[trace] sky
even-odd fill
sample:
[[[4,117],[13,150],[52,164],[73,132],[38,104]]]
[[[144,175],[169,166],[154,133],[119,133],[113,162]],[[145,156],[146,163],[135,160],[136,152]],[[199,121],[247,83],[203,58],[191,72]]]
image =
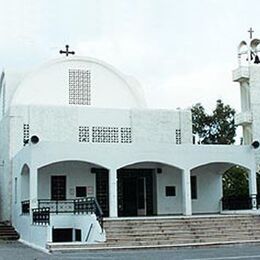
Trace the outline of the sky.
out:
[[[65,44],[69,44],[76,54],[92,57],[106,61],[124,73],[135,77],[143,87],[149,107],[174,109],[179,108],[187,108],[197,103],[202,103],[206,109],[211,110],[215,105],[217,99],[221,99],[238,111],[240,110],[240,93],[238,83],[232,83],[232,70],[237,67],[237,47],[241,40],[248,40],[250,26],[255,30],[254,37],[260,37],[260,25],[259,21],[260,7],[260,0],[127,0],[0,0],[1,11],[0,20],[0,68],[26,70],[39,65],[51,59],[60,57],[59,50],[64,48]]]

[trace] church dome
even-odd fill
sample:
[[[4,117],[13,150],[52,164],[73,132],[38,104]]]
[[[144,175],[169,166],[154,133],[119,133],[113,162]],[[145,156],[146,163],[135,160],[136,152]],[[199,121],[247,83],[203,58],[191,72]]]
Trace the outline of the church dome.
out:
[[[31,73],[21,81],[16,91],[12,100],[11,105],[44,105],[69,106],[73,105],[78,106],[110,108],[141,108],[146,106],[144,95],[140,84],[133,78],[123,74],[108,64],[92,58],[80,57],[75,56],[71,58],[63,58],[55,60],[45,64]]]

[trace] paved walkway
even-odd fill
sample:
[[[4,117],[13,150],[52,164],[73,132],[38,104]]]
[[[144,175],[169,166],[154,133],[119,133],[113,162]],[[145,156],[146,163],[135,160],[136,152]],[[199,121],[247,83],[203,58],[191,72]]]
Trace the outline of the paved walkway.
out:
[[[161,249],[135,250],[105,251],[88,252],[84,251],[78,252],[61,252],[50,255],[30,248],[18,242],[6,243],[0,243],[0,260],[53,260],[51,259],[60,260],[79,260],[84,259],[103,260],[121,260],[119,259],[128,260],[163,260],[165,259],[182,260],[252,260],[256,259],[260,260],[260,244],[233,245],[231,246],[207,247],[197,248]]]

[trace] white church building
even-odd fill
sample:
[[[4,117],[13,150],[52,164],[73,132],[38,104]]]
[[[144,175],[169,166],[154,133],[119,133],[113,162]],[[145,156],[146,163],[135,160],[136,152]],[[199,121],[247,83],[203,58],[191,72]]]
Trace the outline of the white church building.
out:
[[[249,188],[252,201],[251,209],[256,211],[256,166],[255,155],[257,150],[250,144],[256,139],[260,140],[260,115],[253,111],[259,111],[259,101],[251,99],[248,103],[242,103],[242,112],[239,116],[239,124],[243,125],[246,138],[246,145],[198,145],[192,143],[192,123],[190,110],[148,109],[142,89],[134,78],[124,74],[105,62],[88,57],[70,56],[66,56],[49,62],[31,70],[28,74],[22,75],[6,70],[2,72],[0,83],[0,140],[0,212],[1,220],[9,220],[19,233],[22,240],[41,247],[45,247],[46,242],[59,242],[63,239],[85,243],[97,243],[106,239],[105,232],[102,228],[102,218],[141,217],[204,214],[218,214],[222,212],[222,174],[233,165],[240,165],[249,171]],[[234,73],[234,80],[241,82],[241,92],[244,100],[245,91],[249,97],[251,91],[260,92],[260,68],[253,64],[245,68],[241,66]],[[258,122],[252,136],[248,130],[252,125],[253,120]]]

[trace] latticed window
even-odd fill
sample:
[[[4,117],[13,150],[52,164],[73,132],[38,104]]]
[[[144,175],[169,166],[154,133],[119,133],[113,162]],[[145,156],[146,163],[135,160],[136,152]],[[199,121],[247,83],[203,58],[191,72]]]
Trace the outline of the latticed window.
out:
[[[29,142],[30,134],[30,129],[29,124],[23,124],[23,143],[24,145],[28,143]]]
[[[92,127],[92,142],[95,143],[118,143],[119,141],[119,131],[118,127]]]
[[[79,126],[79,134],[78,138],[79,142],[89,142],[89,127],[85,126]]]
[[[122,127],[121,130],[121,143],[132,143],[132,131],[130,127]]]
[[[69,104],[87,105],[91,105],[91,74],[89,70],[75,69],[69,69]]]
[[[181,144],[181,129],[176,129],[175,133],[176,143],[177,144]]]

